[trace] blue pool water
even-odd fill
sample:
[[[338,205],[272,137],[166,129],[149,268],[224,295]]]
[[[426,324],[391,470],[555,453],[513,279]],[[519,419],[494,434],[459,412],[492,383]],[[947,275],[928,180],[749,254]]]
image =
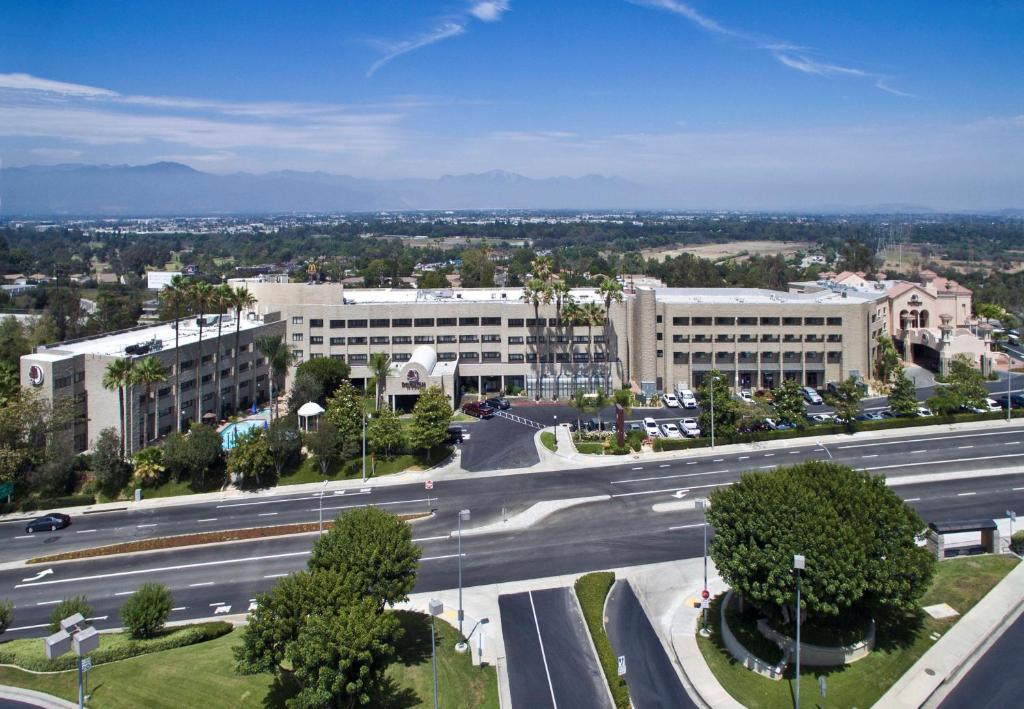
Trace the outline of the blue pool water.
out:
[[[263,428],[266,424],[266,419],[260,418],[249,419],[229,424],[221,430],[222,446],[225,451],[229,450],[233,447],[238,436],[240,436],[254,428]]]

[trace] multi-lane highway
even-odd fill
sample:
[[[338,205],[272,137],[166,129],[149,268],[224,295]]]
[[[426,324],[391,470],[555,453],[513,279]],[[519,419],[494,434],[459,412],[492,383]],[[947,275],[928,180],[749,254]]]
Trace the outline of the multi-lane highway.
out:
[[[895,438],[863,433],[826,446],[797,438],[779,447],[751,447],[726,453],[705,450],[670,460],[629,461],[610,467],[439,480],[428,494],[423,485],[388,485],[386,480],[322,498],[324,518],[364,505],[379,505],[401,514],[434,510],[432,517],[414,523],[413,534],[424,553],[416,590],[427,591],[454,587],[457,570],[456,543],[452,534],[460,508],[473,510],[472,528],[495,523],[542,501],[590,497],[596,499],[557,513],[526,529],[463,538],[463,577],[468,586],[699,556],[702,546],[700,514],[684,503],[736,480],[742,472],[765,470],[806,459],[829,458],[887,476],[896,483],[895,490],[920,511],[925,520],[1003,516],[1006,509],[1024,502],[1024,428],[997,423],[983,430],[951,432],[948,428],[917,429]],[[14,634],[36,632],[54,605],[66,596],[84,594],[91,600],[100,627],[117,624],[117,611],[126,596],[147,580],[168,584],[175,596],[176,620],[246,611],[256,593],[306,562],[313,537],[305,535],[6,569],[0,572],[0,595],[15,603]],[[318,520],[321,498],[307,493],[240,498],[76,516],[71,527],[57,532],[25,536],[21,521],[0,523],[0,562],[49,553],[152,536]],[[937,473],[960,473],[967,477],[935,479]],[[995,476],[985,474],[997,468],[1010,470]]]

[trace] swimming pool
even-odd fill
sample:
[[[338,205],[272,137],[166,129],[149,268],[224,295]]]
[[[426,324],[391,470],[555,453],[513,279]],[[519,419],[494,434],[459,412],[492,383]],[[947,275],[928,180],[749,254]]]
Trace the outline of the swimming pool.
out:
[[[263,428],[266,424],[266,419],[258,418],[231,423],[225,426],[220,432],[222,439],[222,448],[226,451],[232,449],[238,437],[255,428]]]

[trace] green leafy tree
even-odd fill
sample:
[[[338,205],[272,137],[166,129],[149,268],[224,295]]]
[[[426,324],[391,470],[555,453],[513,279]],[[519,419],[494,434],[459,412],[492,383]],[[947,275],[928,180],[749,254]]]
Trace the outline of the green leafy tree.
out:
[[[879,380],[883,382],[889,382],[896,371],[901,368],[900,358],[893,342],[890,337],[883,335],[877,339],[876,361],[875,364],[876,375]]]
[[[288,417],[296,414],[299,408],[308,402],[314,402],[319,403],[323,393],[322,387],[314,375],[307,373],[296,373],[292,381],[287,401]],[[319,358],[311,361],[319,361],[325,358]]]
[[[51,633],[55,633],[60,630],[60,621],[77,613],[81,614],[86,619],[85,626],[91,625],[91,621],[87,620],[92,616],[92,608],[84,594],[63,599],[54,609],[51,613],[50,618],[49,629]]]
[[[315,459],[322,475],[327,476],[331,467],[342,457],[343,443],[338,429],[329,419],[322,419],[316,429],[303,434],[306,448]]]
[[[121,622],[131,638],[136,639],[152,638],[160,634],[171,612],[173,605],[173,597],[168,588],[160,583],[146,583],[136,590],[123,605],[120,611]]]
[[[337,573],[355,598],[374,598],[379,610],[406,600],[414,585],[421,551],[412,542],[411,527],[399,518],[376,507],[367,507],[349,511],[339,516],[330,530],[317,538],[308,564],[310,571],[325,570]]]
[[[0,634],[6,632],[13,620],[13,604],[9,601],[2,601],[0,604]]]
[[[204,485],[209,471],[218,467],[223,458],[223,444],[220,434],[210,426],[193,423],[187,434],[170,434],[164,444],[164,464],[176,480],[189,479],[200,486]]]
[[[273,456],[269,450],[266,432],[260,428],[253,428],[240,435],[227,455],[226,472],[241,485],[251,480],[257,486],[261,486],[273,476],[276,470]]]
[[[302,443],[302,438],[297,426],[297,420],[294,415],[277,419],[270,424],[267,433],[267,446],[273,458],[275,472],[278,477],[282,475],[285,469],[298,463],[301,457]]]
[[[807,560],[802,582],[803,605],[809,616],[825,619],[851,612],[861,615],[913,613],[932,576],[935,558],[914,539],[925,525],[916,512],[886,486],[884,479],[828,461],[812,461],[768,472],[745,474],[737,484],[712,492],[708,520],[716,529],[709,552],[723,578],[734,590],[766,612],[779,612],[794,601],[796,581],[791,566],[794,554],[803,554]]]
[[[709,435],[712,428],[712,416],[711,403],[713,397],[714,405],[714,429],[717,436],[728,437],[736,433],[739,416],[739,403],[732,396],[726,375],[716,369],[707,373],[698,391],[701,404],[701,412],[699,416],[699,423],[701,431]]]
[[[159,484],[163,479],[166,468],[163,457],[163,448],[159,446],[150,446],[136,453],[132,461],[134,478],[137,483],[152,486]]]
[[[485,248],[472,248],[464,250],[461,255],[462,263],[460,270],[460,278],[463,287],[472,288],[489,288],[494,286],[493,277],[496,265],[490,259],[489,249]]]
[[[614,402],[622,407],[625,415],[630,415],[632,411],[633,399],[632,392],[627,388],[622,388],[614,391]]]
[[[341,449],[340,454],[344,459],[351,459],[360,454],[364,411],[362,394],[350,382],[346,381],[339,386],[328,400],[326,410],[321,422],[328,421],[336,428],[339,437]]]
[[[427,451],[441,445],[446,438],[453,412],[447,396],[440,387],[433,386],[424,390],[418,398],[412,413],[412,424],[408,433],[409,444],[415,450]]]
[[[367,428],[367,441],[370,448],[376,453],[390,457],[393,451],[401,448],[404,443],[403,429],[399,417],[393,409],[386,406],[376,412],[371,419]]]
[[[972,364],[971,360],[965,355],[958,355],[950,361],[945,386],[938,386],[934,395],[927,402],[934,413],[947,415],[957,413],[966,409],[984,408],[988,394],[985,384],[985,378]]]
[[[255,348],[267,359],[267,364],[271,371],[270,382],[270,393],[273,404],[271,408],[272,417],[276,415],[277,403],[277,387],[275,382],[282,382],[292,361],[293,357],[287,343],[279,336],[264,335],[256,338],[254,342]]]
[[[836,420],[849,425],[853,425],[855,418],[860,412],[860,403],[863,397],[861,389],[856,379],[849,377],[837,385],[837,391],[828,398],[828,402],[835,410]]]
[[[368,365],[375,392],[375,410],[379,410],[382,406],[383,393],[386,385],[387,378],[392,366],[391,356],[384,352],[375,352],[370,355]]]
[[[893,372],[888,399],[889,409],[898,416],[908,416],[914,414],[918,405],[915,384],[907,377],[903,367],[899,367]]]
[[[327,400],[343,382],[348,380],[350,375],[350,366],[343,360],[331,357],[320,357],[301,362],[296,369],[296,380],[301,376],[310,376],[318,388],[319,394],[316,399],[306,399],[318,402],[323,407]]]
[[[799,382],[794,379],[785,379],[773,392],[772,408],[779,421],[802,429],[806,424],[806,403]]]
[[[118,431],[113,428],[104,428],[98,435],[91,458],[93,471],[97,484],[102,491],[108,495],[115,495],[124,488],[131,476],[131,467],[121,456],[121,441]]]
[[[582,430],[581,425],[581,420],[591,408],[591,400],[588,398],[584,389],[578,388],[574,393],[568,404],[576,411],[577,417],[577,430]]]

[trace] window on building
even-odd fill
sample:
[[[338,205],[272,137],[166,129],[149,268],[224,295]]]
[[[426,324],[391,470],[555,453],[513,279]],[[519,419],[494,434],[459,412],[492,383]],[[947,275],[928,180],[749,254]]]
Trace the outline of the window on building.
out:
[[[830,363],[840,363],[842,360],[842,351],[832,351],[827,353],[827,361]]]
[[[825,323],[825,319],[822,317],[805,317],[804,320],[804,326],[823,326]]]
[[[689,353],[676,351],[673,354],[673,363],[678,364],[689,364]]]
[[[780,317],[760,317],[760,326],[778,326],[780,323]]]
[[[391,326],[396,328],[403,327],[412,327],[413,323],[411,318],[394,318],[392,322]]]
[[[737,320],[737,324],[743,326],[756,326],[758,323],[758,317],[738,317]]]
[[[573,342],[576,344],[589,344],[589,336],[585,335],[575,335],[573,338]]]
[[[776,343],[780,342],[780,335],[762,334],[761,337],[761,342]]]
[[[309,328],[323,328],[323,318],[311,318],[309,322]]]
[[[457,325],[457,318],[437,318],[436,322],[438,327],[452,327]]]
[[[463,351],[459,353],[460,358],[467,361],[475,361],[479,360],[479,353],[472,351]]]
[[[414,321],[414,327],[434,327],[434,318],[416,318]]]
[[[524,343],[524,336],[509,336],[507,342],[511,345],[520,345]]]
[[[414,344],[434,344],[434,336],[430,335],[422,335],[414,337]]]
[[[502,357],[501,352],[488,351],[482,353],[482,357],[483,361],[496,362],[500,361]]]
[[[74,383],[79,383],[85,380],[85,371],[79,371],[74,373],[73,378]]]
[[[459,343],[475,343],[479,341],[478,335],[459,335]]]
[[[481,335],[481,341],[487,343],[497,343],[501,342],[501,336],[496,334],[491,334],[487,335]]]
[[[368,342],[366,337],[349,337],[347,341],[349,345],[364,345]]]
[[[656,323],[658,324],[662,324],[663,322],[663,315],[657,313],[656,318]]]
[[[480,318],[476,317],[459,317],[458,322],[459,326],[479,326],[480,322]]]
[[[345,337],[331,337],[328,343],[332,346],[341,346],[345,345]]]
[[[439,361],[456,361],[457,357],[456,353],[452,352],[442,352],[437,355]]]
[[[520,353],[510,353],[508,356],[508,361],[511,363],[520,363],[524,361],[524,354]]]
[[[370,345],[385,345],[390,343],[390,336],[371,336],[370,339]]]
[[[398,362],[404,362],[408,361],[411,357],[410,353],[394,353],[391,357],[393,361]]]
[[[842,334],[830,334],[826,337],[828,342],[835,343],[842,342],[843,338]]]
[[[412,342],[412,336],[393,336],[392,339],[392,344],[398,345],[411,344]]]
[[[716,342],[723,343],[730,343],[735,341],[735,336],[730,334],[718,334],[715,339]]]
[[[482,326],[501,326],[501,317],[483,317],[480,321]]]
[[[802,340],[802,336],[798,334],[785,334],[783,337],[783,341],[789,343],[799,342]]]
[[[802,325],[802,319],[799,317],[782,317],[782,326],[798,326]]]
[[[507,327],[523,327],[525,323],[524,318],[511,318],[507,320]]]
[[[302,333],[292,333],[292,338],[291,338],[293,342],[302,342],[304,339],[304,334]]]
[[[594,335],[593,340],[594,343],[604,343],[605,341],[605,336],[600,334],[596,335]]]
[[[558,324],[558,319],[556,318],[548,318],[547,323],[549,327],[556,327]]]
[[[345,361],[346,357],[344,354],[331,354],[330,357],[332,359],[336,359],[340,360]]]
[[[322,345],[324,340],[323,336],[311,336],[309,343],[312,345]]]
[[[677,316],[672,318],[672,324],[675,326],[690,326],[690,318]]]
[[[335,329],[341,329],[345,328],[345,320],[341,319],[330,319],[329,324],[330,328]]]
[[[387,328],[391,326],[391,321],[387,318],[377,318],[373,319],[370,319],[369,324],[370,328]]]
[[[828,326],[842,326],[843,322],[842,317],[829,317],[825,319]]]
[[[715,326],[735,326],[735,317],[715,317]]]
[[[656,357],[659,358],[663,358],[664,356],[664,351],[661,349],[657,349],[656,352]]]
[[[559,352],[555,354],[555,361],[558,363],[568,363],[571,361],[571,357],[570,353],[566,352]]]
[[[324,357],[323,353],[315,352],[311,352],[310,357],[310,359],[315,359]]]
[[[528,363],[537,363],[538,359],[538,354],[534,352],[530,352],[525,354],[525,361]]]
[[[656,340],[659,341],[663,341],[664,337],[663,333],[661,332],[657,332],[656,335]]]
[[[684,343],[689,341],[689,336],[680,334],[674,334],[672,338],[673,343]]]
[[[62,376],[54,379],[54,387],[60,389],[71,385],[73,379],[69,376]]]
[[[347,323],[348,328],[367,328],[367,319],[350,319]]]
[[[690,320],[694,326],[708,326],[712,325],[712,317],[694,317]]]
[[[362,354],[350,354],[348,357],[348,361],[355,364],[365,364],[369,356],[364,353]]]
[[[457,339],[455,335],[438,335],[437,340],[438,344],[443,344],[454,343]]]
[[[303,324],[304,320],[303,316],[293,316],[291,319],[291,323],[294,325],[298,325]]]

